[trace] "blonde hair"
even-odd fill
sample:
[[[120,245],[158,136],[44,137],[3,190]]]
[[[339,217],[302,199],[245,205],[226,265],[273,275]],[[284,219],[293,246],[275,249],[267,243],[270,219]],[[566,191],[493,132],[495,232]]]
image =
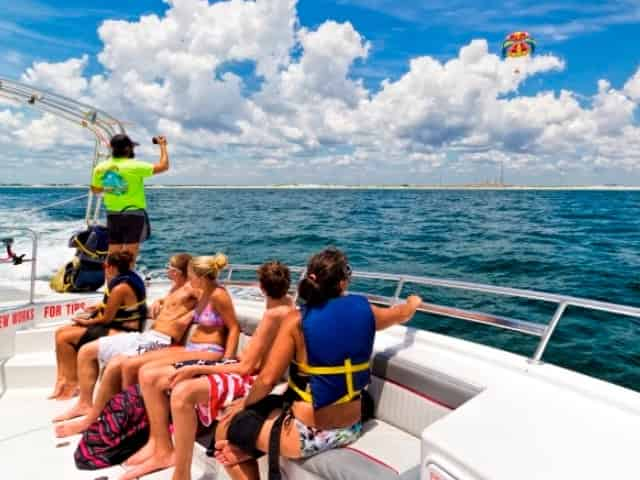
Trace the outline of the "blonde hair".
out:
[[[174,268],[178,270],[185,276],[187,276],[188,266],[192,259],[191,255],[187,253],[178,253],[169,258],[169,265]]]
[[[228,264],[228,258],[223,253],[218,253],[213,256],[200,256],[192,258],[190,264],[195,274],[199,277],[203,277],[212,280],[216,280],[220,271],[224,269]]]

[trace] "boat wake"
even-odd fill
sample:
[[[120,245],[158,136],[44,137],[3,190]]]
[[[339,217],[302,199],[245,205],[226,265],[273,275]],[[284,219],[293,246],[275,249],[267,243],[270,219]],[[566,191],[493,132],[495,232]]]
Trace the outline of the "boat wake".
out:
[[[27,216],[23,211],[3,208],[0,212],[0,238],[10,237],[14,239],[13,249],[18,255],[25,254],[27,259],[32,257],[32,244],[30,236],[19,228],[30,228],[38,234],[38,246],[37,279],[47,281],[62,265],[73,257],[74,250],[68,247],[68,241],[73,232],[82,228],[84,224],[84,219],[70,220],[53,220],[44,212]],[[16,265],[2,263],[0,267],[0,284],[4,283],[20,289],[29,282],[31,271],[31,263]]]

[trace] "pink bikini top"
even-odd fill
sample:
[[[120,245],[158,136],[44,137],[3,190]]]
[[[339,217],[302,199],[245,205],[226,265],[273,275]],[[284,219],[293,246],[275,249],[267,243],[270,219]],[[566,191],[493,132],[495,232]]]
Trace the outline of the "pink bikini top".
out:
[[[193,322],[203,326],[210,327],[224,327],[225,325],[224,321],[220,315],[215,311],[212,308],[209,302],[201,313],[194,311],[193,316]]]

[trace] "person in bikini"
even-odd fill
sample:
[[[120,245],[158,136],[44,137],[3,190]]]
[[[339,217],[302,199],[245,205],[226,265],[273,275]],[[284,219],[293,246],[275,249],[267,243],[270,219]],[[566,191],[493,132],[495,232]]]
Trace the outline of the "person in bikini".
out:
[[[117,393],[121,391],[122,385],[122,364],[128,358],[126,354],[139,348],[146,349],[155,344],[160,345],[175,343],[181,340],[192,321],[192,311],[199,299],[199,291],[193,288],[188,278],[188,266],[191,259],[190,255],[183,253],[172,256],[167,266],[167,275],[171,282],[171,287],[166,297],[158,300],[152,305],[151,309],[155,314],[155,319],[153,325],[149,331],[142,333],[132,333],[119,336],[116,343],[111,347],[121,349],[125,354],[116,356],[111,359],[105,369],[95,400],[92,404],[85,401],[92,392],[87,385],[82,389],[83,393],[77,405],[63,415],[56,417],[55,421],[60,421],[86,414],[84,418],[72,422],[60,424],[56,428],[56,435],[61,438],[83,431],[96,419],[108,401]]]
[[[249,342],[239,355],[239,363],[207,365],[195,358],[180,365],[171,366],[148,364],[140,372],[141,388],[151,426],[150,439],[146,446],[127,461],[127,465],[133,467],[119,480],[129,480],[176,464],[174,478],[189,478],[197,425],[197,416],[204,426],[210,426],[217,416],[219,410],[247,392],[256,374],[262,366],[268,350],[272,344],[283,319],[296,307],[288,293],[290,282],[290,272],[286,265],[276,261],[266,263],[259,268],[258,275],[260,287],[266,299],[266,310]],[[175,450],[168,430],[169,408],[172,416],[175,434]],[[173,388],[170,400],[164,391]]]
[[[255,380],[248,395],[230,408],[216,428],[216,457],[225,467],[231,479],[260,479],[256,457],[270,451],[270,470],[278,469],[278,455],[293,459],[306,458],[329,449],[345,446],[358,439],[362,431],[362,391],[370,381],[370,363],[376,331],[410,320],[421,303],[420,297],[411,294],[405,303],[383,308],[370,304],[366,297],[346,293],[351,273],[346,256],[338,249],[327,249],[313,256],[308,263],[305,277],[299,285],[299,296],[305,302],[300,309],[290,312],[279,331],[263,369]],[[286,372],[289,367],[289,388],[284,395],[270,395],[272,390]],[[275,440],[270,446],[270,437]]]
[[[133,256],[125,251],[108,254],[104,266],[107,286],[101,303],[74,317],[73,324],[60,327],[55,334],[57,373],[57,378],[53,393],[48,397],[60,400],[68,399],[77,394],[78,383],[77,362],[79,351],[83,346],[103,336],[124,332],[142,332],[147,315],[146,300],[146,291],[143,280],[134,272],[130,270]]]
[[[218,254],[213,257],[197,257],[189,266],[189,274],[192,284],[202,292],[197,306],[193,313],[194,331],[184,346],[175,346],[170,349],[148,352],[141,356],[126,358],[122,365],[123,389],[138,382],[138,371],[144,365],[150,362],[166,365],[172,365],[176,362],[192,359],[196,353],[199,359],[210,361],[235,358],[240,329],[235,314],[231,297],[227,291],[217,280],[219,272],[229,263],[225,255]]]
[[[93,392],[97,381],[100,365],[107,365],[115,356],[136,357],[139,365],[144,363],[143,354],[149,352],[145,360],[161,360],[172,363],[181,359],[187,352],[176,352],[169,350],[165,356],[158,350],[168,347],[182,339],[184,332],[191,321],[199,324],[185,348],[188,351],[196,351],[201,352],[210,359],[231,358],[235,356],[240,331],[230,295],[217,281],[218,272],[227,265],[228,260],[222,253],[214,256],[195,257],[189,263],[188,271],[191,287],[198,289],[200,296],[193,314],[185,314],[184,319],[185,324],[180,335],[173,339],[169,334],[153,329],[144,336],[122,341],[113,337],[104,337],[83,347],[78,355],[78,367],[80,383],[80,397],[76,405],[66,413],[58,417],[54,421],[66,420],[87,414],[93,406]],[[60,428],[60,433],[66,433],[66,429]],[[126,361],[121,367],[126,367]]]

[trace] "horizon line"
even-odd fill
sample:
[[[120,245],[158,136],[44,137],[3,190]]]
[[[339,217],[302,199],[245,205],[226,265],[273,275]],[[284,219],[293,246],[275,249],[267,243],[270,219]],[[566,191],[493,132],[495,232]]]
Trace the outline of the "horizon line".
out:
[[[456,184],[375,184],[315,184],[294,183],[290,184],[275,184],[259,185],[237,184],[148,184],[145,188],[152,189],[330,189],[369,190],[377,189],[382,190],[390,190],[394,189],[405,190],[450,190],[455,189],[478,190],[533,190],[537,189],[544,190],[640,190],[640,185],[608,184],[546,185],[541,184],[521,185],[483,183],[479,184],[468,183]],[[35,183],[31,184],[21,183],[0,183],[0,188],[68,188],[79,189],[88,188],[85,184],[63,183]]]

